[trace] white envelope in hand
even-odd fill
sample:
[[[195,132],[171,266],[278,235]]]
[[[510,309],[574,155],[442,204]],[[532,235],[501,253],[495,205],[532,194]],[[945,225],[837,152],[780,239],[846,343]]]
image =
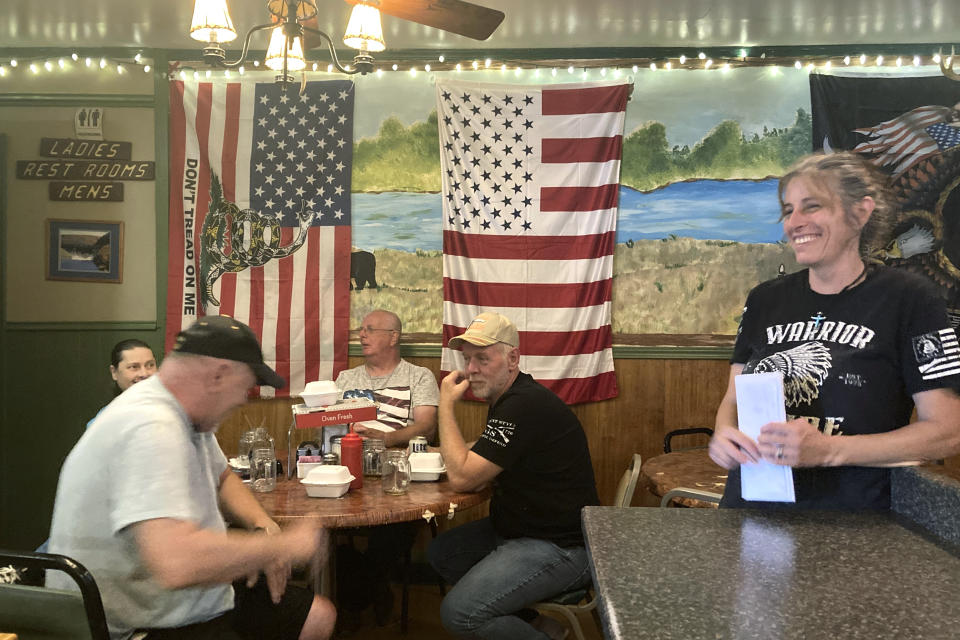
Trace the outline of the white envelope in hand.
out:
[[[786,420],[783,386],[783,377],[781,372],[736,375],[735,382],[739,430],[755,440],[759,437],[761,426],[770,422],[782,422]],[[795,502],[792,468],[788,466],[775,464],[762,460],[760,462],[741,465],[741,494],[744,500],[783,502]]]

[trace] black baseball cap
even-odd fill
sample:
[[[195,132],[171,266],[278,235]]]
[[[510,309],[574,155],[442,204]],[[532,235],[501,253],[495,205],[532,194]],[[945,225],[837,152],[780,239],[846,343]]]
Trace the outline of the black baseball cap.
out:
[[[258,384],[270,386],[279,389],[287,384],[276,372],[264,363],[261,348],[253,331],[245,324],[227,316],[206,316],[199,319],[192,325],[177,335],[173,351],[213,357],[241,362],[249,365],[255,374]]]

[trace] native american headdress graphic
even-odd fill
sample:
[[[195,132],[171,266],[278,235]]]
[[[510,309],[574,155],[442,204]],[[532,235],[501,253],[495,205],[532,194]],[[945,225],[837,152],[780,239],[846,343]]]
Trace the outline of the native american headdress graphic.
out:
[[[820,386],[827,377],[832,364],[829,350],[822,343],[814,341],[802,344],[791,349],[772,354],[758,362],[752,373],[761,373],[779,371],[783,373],[785,402],[787,407],[796,407],[802,404],[807,404],[819,397]]]

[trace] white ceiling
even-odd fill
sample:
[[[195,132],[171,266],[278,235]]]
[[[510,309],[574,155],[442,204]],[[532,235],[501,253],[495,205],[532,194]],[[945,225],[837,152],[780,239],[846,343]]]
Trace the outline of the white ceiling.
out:
[[[848,44],[865,45],[957,42],[960,37],[960,13],[957,0],[478,0],[478,4],[505,11],[506,19],[488,41],[479,42],[387,16],[383,20],[388,47],[393,50],[416,49],[471,49],[475,50],[553,48],[779,46]],[[197,50],[199,45],[187,36],[194,0],[0,0],[0,47],[100,47],[113,46]],[[350,7],[342,0],[318,0],[321,27],[337,39],[345,27]],[[239,31],[267,20],[264,0],[229,0],[232,17]],[[265,43],[253,42],[255,48],[265,48]]]

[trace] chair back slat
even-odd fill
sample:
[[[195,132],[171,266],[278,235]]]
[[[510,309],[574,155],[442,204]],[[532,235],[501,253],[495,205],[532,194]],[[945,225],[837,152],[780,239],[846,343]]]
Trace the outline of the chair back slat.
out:
[[[639,475],[641,466],[641,455],[635,453],[630,464],[622,476],[618,485],[613,504],[616,507],[627,507],[631,506],[632,501]]]

